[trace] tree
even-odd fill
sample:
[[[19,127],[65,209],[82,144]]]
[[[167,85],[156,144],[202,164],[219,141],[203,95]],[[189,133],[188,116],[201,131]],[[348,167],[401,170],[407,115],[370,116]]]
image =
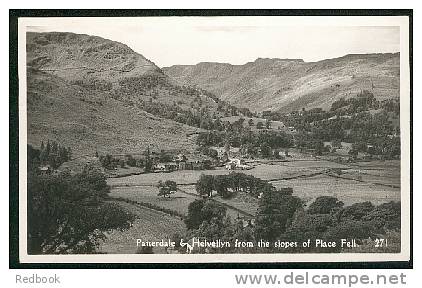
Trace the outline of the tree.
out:
[[[354,203],[353,205],[345,207],[345,208],[340,211],[341,219],[345,219],[350,220],[348,219],[357,220],[361,220],[364,216],[368,215],[371,211],[373,211],[375,207],[374,206],[371,202],[367,201],[366,202]]]
[[[350,240],[355,239],[359,242],[359,240],[363,239],[367,239],[374,236],[374,234],[372,231],[370,223],[362,221],[350,220],[348,221],[341,222],[334,226],[329,228],[326,234],[326,238],[339,243],[343,239],[348,239]],[[338,246],[336,250],[341,249]]]
[[[264,143],[262,144],[261,144],[260,148],[262,157],[264,158],[268,158],[270,157],[272,153],[271,152],[271,147],[265,143]]]
[[[191,230],[192,229],[198,229],[203,222],[207,222],[210,223],[212,219],[222,221],[226,215],[226,207],[217,202],[210,200],[204,199],[196,200],[190,203],[188,207],[188,213],[184,221],[186,225],[187,229]]]
[[[150,157],[150,151],[149,146],[145,152],[146,157],[145,158],[145,170],[146,172],[150,172],[152,170],[153,162],[152,164],[152,159]]]
[[[101,240],[106,238],[104,231],[112,229],[128,229],[135,216],[126,212],[118,205],[104,201],[109,192],[105,176],[91,167],[85,167],[82,173],[74,175],[63,173],[56,175],[37,175],[33,173],[28,173],[28,254],[41,254],[94,253]]]
[[[122,159],[121,158],[118,162],[120,167],[123,168],[125,168],[125,161]]]
[[[126,155],[127,159],[127,165],[133,167],[137,166],[136,165],[136,161],[132,155],[131,154],[127,154],[129,155]]]
[[[40,154],[41,154],[40,150],[36,149],[30,145],[28,143],[27,148],[27,161],[28,165],[27,170],[30,171],[36,171],[40,164]]]
[[[362,217],[362,221],[370,221],[376,228],[381,229],[396,230],[400,230],[401,226],[401,204],[402,203],[398,202],[391,201],[386,203],[381,204],[371,211],[366,215]]]
[[[248,124],[251,128],[254,124],[254,122],[252,118],[250,118],[248,122]]]
[[[170,195],[175,193],[177,190],[177,184],[175,181],[169,180],[164,181],[166,182],[159,181],[158,185],[156,186],[160,189],[159,190],[158,196],[163,196],[164,198],[169,197],[170,197]]]
[[[312,203],[310,205],[308,209],[308,213],[311,214],[329,214],[335,210],[343,207],[344,203],[340,201],[335,197],[329,196],[321,196],[316,198],[316,200]]]
[[[297,197],[292,195],[292,189],[286,189],[277,191],[269,186],[266,186],[262,191],[262,195],[260,199],[258,212],[256,218],[255,239],[264,239],[268,241],[273,241],[278,238],[281,234],[285,232],[297,209],[302,208],[302,201]]]
[[[171,156],[171,155],[165,152],[166,151],[162,149],[161,151],[160,149],[160,162],[166,163],[164,162],[170,162],[172,157]]]
[[[211,175],[200,174],[202,175],[200,177],[196,184],[196,191],[201,195],[205,195],[211,198],[214,185],[214,177]]]
[[[271,121],[268,119],[267,119],[265,124],[266,128],[266,129],[270,129],[271,127]]]

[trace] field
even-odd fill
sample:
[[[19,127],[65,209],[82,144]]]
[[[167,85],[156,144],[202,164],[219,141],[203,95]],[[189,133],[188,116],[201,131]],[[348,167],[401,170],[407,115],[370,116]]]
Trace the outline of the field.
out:
[[[179,191],[174,194],[172,194],[170,198],[166,198],[157,196],[158,192],[158,188],[151,186],[134,186],[130,187],[117,187],[113,189],[110,194],[111,197],[119,198],[123,198],[141,203],[150,203],[156,206],[172,210],[184,215],[187,214],[188,209],[188,205],[198,197],[184,193]]]
[[[294,177],[300,175],[317,173],[329,168],[346,168],[348,166],[332,162],[321,160],[309,160],[305,161],[280,162],[262,161],[258,161],[247,163],[254,167],[253,169],[241,171],[243,173],[252,175],[259,178],[267,180],[278,179],[288,177]],[[222,175],[229,174],[229,171],[223,168],[217,168],[213,170],[181,170],[169,173],[153,173],[129,176],[127,177],[108,179],[108,183],[111,187],[122,186],[151,185],[156,185],[160,181],[171,180],[175,181],[180,185],[187,185],[196,183],[201,174],[214,175]]]
[[[189,204],[196,199],[202,199],[196,192],[194,185],[187,185],[185,186],[181,186],[175,194],[172,194],[170,198],[158,197],[158,188],[151,186],[140,186],[118,187],[113,188],[110,194],[112,198],[126,199],[140,203],[148,203],[158,207],[171,210],[183,215],[187,215]],[[232,218],[236,218],[239,216],[246,216],[255,215],[258,201],[255,198],[244,195],[229,200],[223,199],[218,196],[212,198],[226,206],[228,215]]]
[[[319,196],[328,195],[335,196],[348,205],[363,201],[371,201],[376,204],[393,200],[400,201],[400,170],[398,161],[383,161],[363,162],[346,165],[323,160],[262,163],[251,163],[255,168],[241,172],[270,181],[275,187],[292,187],[295,195],[304,198],[307,202]],[[108,179],[108,184],[113,187],[112,195],[118,197],[125,197],[132,200],[137,199],[143,202],[148,202],[184,213],[188,204],[195,197],[189,194],[195,194],[194,184],[202,174],[220,175],[230,173],[226,169],[220,168],[215,170],[197,171],[178,171],[170,173],[155,173],[136,175],[125,177]],[[156,196],[158,189],[154,187],[159,181],[172,180],[177,182],[180,189],[190,193],[176,193],[171,201]],[[239,204],[236,196],[234,199],[227,200],[219,199],[220,201],[249,213],[254,209],[250,207],[249,201],[243,201]],[[340,175],[330,172],[334,168],[342,170]]]
[[[114,230],[109,233],[106,240],[100,246],[98,252],[108,253],[129,254],[133,254],[137,252],[136,239],[142,239],[146,241],[159,241],[162,239],[168,239],[176,233],[182,234],[185,230],[185,226],[182,220],[157,211],[121,202],[117,202],[128,211],[137,215],[139,219],[136,219],[130,229],[123,231]],[[164,249],[154,248],[154,253],[165,253]]]
[[[350,164],[340,164],[324,160],[300,160],[287,162],[263,161],[251,162],[253,169],[241,172],[270,181],[276,187],[292,187],[295,195],[303,199],[308,206],[317,196],[334,196],[348,205],[359,202],[369,201],[376,205],[391,201],[400,201],[400,161],[383,161],[361,162]],[[179,215],[186,215],[190,203],[196,199],[202,199],[196,192],[194,184],[202,174],[222,175],[230,172],[222,168],[213,170],[201,171],[177,171],[170,173],[154,173],[135,175],[119,178],[108,178],[108,184],[112,187],[110,197],[134,201],[143,204],[150,204],[155,210],[174,211]],[[102,245],[100,251],[108,253],[132,253],[136,250],[134,238],[142,238],[152,240],[161,240],[185,229],[184,223],[179,217],[121,201],[117,202],[130,211],[139,216],[132,228],[125,232],[113,231]],[[240,192],[233,198],[227,200],[215,195],[212,199],[226,206],[228,215],[233,219],[240,217],[252,218],[257,212],[259,200]],[[158,197],[158,188],[154,186],[160,181],[173,180],[177,182],[179,190],[169,198]],[[341,170],[341,174],[335,173],[332,169]],[[164,251],[156,251],[160,254]]]
[[[292,187],[294,191],[294,195],[298,196],[308,203],[312,202],[317,196],[332,196],[336,197],[347,205],[350,205],[358,202],[369,201],[377,205],[384,202],[400,200],[400,189],[360,182],[353,180],[341,179],[323,175],[318,175],[312,177],[278,181],[271,183],[277,187]]]
[[[108,185],[112,187],[121,186],[130,186],[145,185],[154,186],[160,181],[171,180],[176,181],[179,185],[194,184],[199,178],[201,174],[219,175],[224,174],[228,174],[228,171],[222,168],[221,169],[211,170],[204,170],[200,171],[194,170],[186,170],[176,171],[169,173],[151,173],[131,176],[119,178],[111,178],[107,180]]]

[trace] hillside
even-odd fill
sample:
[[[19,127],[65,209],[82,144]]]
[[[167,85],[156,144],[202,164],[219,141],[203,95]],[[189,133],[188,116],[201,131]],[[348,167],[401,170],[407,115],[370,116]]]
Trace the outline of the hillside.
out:
[[[215,100],[199,91],[176,85],[153,63],[123,44],[94,36],[55,32],[53,33],[27,33],[28,142],[38,147],[42,140],[51,139],[71,147],[77,155],[92,154],[96,151],[118,153],[139,152],[150,145],[152,150],[167,149],[195,149],[194,142],[190,135],[200,129],[171,120],[173,116],[187,119],[198,110],[204,108],[210,113],[216,110],[217,104]]]
[[[215,101],[197,91],[191,91],[175,84],[153,63],[124,44],[99,37],[80,34],[56,32],[48,33],[27,33],[27,65],[34,69],[60,77],[72,84],[91,90],[110,93],[115,99],[136,103],[154,101],[171,105],[175,104],[185,109],[190,107],[197,97],[201,98],[204,106],[216,107]]]
[[[255,61],[240,65],[233,65],[225,63],[214,63],[206,62],[195,65],[179,65],[163,68],[164,72],[180,84],[197,86],[212,92],[222,99],[236,106],[249,108],[254,111],[277,110],[284,112],[306,108],[329,108],[332,102],[342,97],[348,98],[353,96],[362,90],[369,90],[380,100],[399,97],[399,53],[394,54],[381,54],[347,55],[343,57],[308,63],[300,59],[267,59],[259,58]]]
[[[28,143],[38,147],[42,140],[50,139],[72,148],[74,156],[93,154],[97,151],[101,153],[113,153],[142,152],[149,146],[154,150],[165,149],[194,149],[194,142],[186,135],[199,130],[198,129],[169,120],[160,118],[128,105],[121,101],[116,100],[103,93],[97,93],[79,86],[70,84],[61,78],[42,71],[28,69],[28,94],[27,99],[28,107]]]

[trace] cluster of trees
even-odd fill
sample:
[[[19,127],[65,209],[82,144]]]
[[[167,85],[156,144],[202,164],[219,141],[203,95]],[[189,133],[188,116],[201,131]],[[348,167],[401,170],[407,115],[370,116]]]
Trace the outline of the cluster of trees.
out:
[[[336,198],[329,196],[320,196],[306,208],[305,202],[296,196],[292,196],[292,189],[285,189],[277,190],[268,185],[264,185],[258,191],[261,196],[259,202],[259,207],[254,224],[250,220],[247,226],[242,219],[232,219],[227,216],[226,207],[219,203],[208,198],[192,202],[189,206],[185,222],[187,229],[187,239],[194,237],[204,237],[210,241],[219,239],[232,242],[236,239],[244,242],[249,241],[254,243],[254,247],[245,249],[233,247],[208,251],[208,253],[234,252],[257,253],[287,252],[291,253],[308,252],[339,252],[343,249],[339,245],[341,239],[356,239],[359,245],[375,237],[381,238],[390,232],[399,233],[401,220],[400,202],[388,202],[376,206],[369,202],[362,202],[347,206]],[[314,244],[316,239],[335,241],[339,244],[334,248],[324,248],[311,246],[310,248],[296,247],[281,249],[273,247],[265,248],[258,248],[256,244],[261,240],[273,242],[277,241],[296,242],[301,243],[310,239]],[[211,183],[213,179],[207,176],[203,180],[204,187],[198,186],[198,193],[206,193],[210,190],[205,183]],[[375,252],[376,248],[372,244],[366,252]],[[389,249],[395,249],[396,245]],[[391,250],[387,252],[398,252]]]
[[[109,191],[109,187],[103,174],[92,167],[86,166],[80,174],[72,174],[64,172],[50,175],[40,175],[33,169],[28,170],[28,250],[29,254],[39,254],[94,253],[101,240],[105,239],[104,232],[110,229],[123,229],[128,228],[134,219],[133,215],[126,212],[119,206],[106,201]],[[34,167],[33,163],[27,167]]]
[[[301,199],[292,195],[293,191],[292,189],[284,189],[278,190],[273,189],[264,191],[263,192],[260,199],[258,212],[256,216],[256,221],[254,229],[254,234],[257,239],[261,239],[269,241],[274,241],[280,237],[284,233],[285,233],[295,213],[303,204]]]
[[[356,239],[360,245],[370,238],[382,238],[391,231],[400,232],[400,202],[388,202],[376,206],[369,202],[361,202],[346,206],[335,197],[325,196],[317,198],[309,207],[307,210],[300,209],[294,216],[289,227],[280,238],[291,241],[304,241],[308,238],[315,242],[315,239],[324,239],[340,243],[341,238],[350,240]],[[338,252],[342,249],[338,246],[327,250],[327,248],[313,248],[312,252]],[[289,251],[292,252],[305,252],[310,250],[301,248]],[[374,246],[368,248],[373,252]]]
[[[296,135],[295,134],[296,143],[296,147],[302,149],[313,150],[315,151],[315,155],[321,155],[325,152],[329,152],[329,147],[325,146],[324,145],[323,140],[320,139],[311,134],[301,132]]]
[[[203,89],[186,86],[179,86],[171,84],[167,78],[158,73],[153,74],[131,77],[119,80],[119,90],[112,95],[117,99],[126,101],[130,105],[136,106],[152,114],[181,123],[200,128],[211,130],[222,130],[223,128],[220,120],[220,116],[253,115],[247,108],[238,108],[226,102],[221,100],[213,94]],[[160,92],[165,93],[194,96],[189,108],[183,108],[177,103],[170,104],[154,101]],[[204,97],[208,98],[217,104],[217,107],[212,109],[209,105],[204,105],[202,98]],[[148,102],[133,96],[141,94],[150,96]]]
[[[355,97],[347,99],[342,98],[334,102],[329,111],[325,111],[320,108],[315,108],[307,111],[303,109],[299,112],[283,115],[275,113],[271,114],[272,119],[283,121],[286,125],[295,127],[298,132],[295,136],[296,146],[300,148],[313,149],[317,151],[317,155],[327,151],[322,142],[335,140],[353,143],[354,149],[349,153],[356,156],[358,152],[366,152],[373,155],[380,155],[387,159],[394,159],[400,157],[400,130],[399,126],[400,104],[398,99],[390,99],[382,101],[378,101],[371,92],[364,90]]]
[[[380,103],[375,97],[372,92],[367,90],[363,90],[354,97],[346,99],[342,98],[332,103],[330,111],[335,111],[340,109],[344,111],[346,115],[347,114],[359,113],[363,111],[367,111],[371,109],[380,109]]]
[[[101,164],[105,169],[112,170],[118,167],[124,168],[125,166],[125,161],[122,159],[116,158],[109,154],[105,154],[107,155],[101,155],[98,157]]]
[[[231,219],[227,214],[227,208],[219,203],[208,199],[194,200],[188,207],[188,213],[184,221],[188,230],[185,236],[175,235],[171,238],[178,243],[180,238],[191,239],[194,237],[204,239],[211,241],[217,240],[226,241],[233,243],[236,239],[246,241],[254,241],[253,229],[250,227],[245,227],[239,219]],[[211,248],[205,249],[203,248],[196,252],[200,253],[251,253],[252,249],[228,247],[224,247],[215,250]],[[186,248],[178,247],[181,253],[185,253]]]
[[[332,112],[338,112],[334,115],[347,115],[354,114],[365,111],[382,109],[388,112],[392,112],[396,115],[400,115],[400,100],[397,98],[392,99],[388,99],[381,101],[377,100],[373,94],[373,93],[367,90],[363,90],[354,97],[346,99],[342,98],[332,103],[330,110]]]
[[[110,91],[112,88],[112,83],[107,81],[95,78],[83,78],[85,79],[80,79],[72,81],[71,82],[72,84],[80,86],[91,90],[106,91]]]
[[[150,74],[131,77],[123,78],[119,80],[119,93],[124,94],[132,95],[134,93],[139,94],[143,94],[151,90],[162,87],[170,87],[170,84],[167,78],[163,75],[159,73],[154,73]]]
[[[354,115],[372,110],[384,110],[393,114],[399,117],[400,111],[400,99],[388,99],[380,101],[376,99],[372,92],[365,90],[363,90],[354,97],[348,98],[349,99],[341,98],[333,102],[329,110],[327,111],[320,108],[314,108],[307,110],[303,107],[301,111],[296,111],[286,114],[280,113],[275,111],[270,113],[269,119],[282,121],[287,125],[297,127],[337,116],[337,117]]]
[[[37,149],[28,144],[28,162],[32,165],[36,166],[45,165],[49,165],[55,169],[65,162],[70,161],[72,153],[70,147],[66,147],[59,144],[57,142],[48,140],[45,145],[43,140],[41,143],[40,149]]]
[[[151,152],[149,148],[142,152],[143,156],[136,158],[131,154],[127,154],[122,157],[115,157],[109,154],[103,155],[99,155],[97,151],[94,156],[98,157],[101,164],[105,169],[112,170],[118,167],[125,168],[126,166],[133,167],[140,167],[145,169],[145,171],[149,172],[152,170],[153,164],[158,161],[163,162],[169,162],[173,160],[173,155],[167,151],[163,150],[163,149],[158,152]]]
[[[177,190],[177,184],[175,181],[169,180],[164,181],[164,182],[160,180],[157,185],[157,187],[159,190],[158,196],[163,196],[164,198],[169,197],[170,197],[170,195],[175,193]]]
[[[254,132],[250,130],[243,130],[241,131],[213,131],[203,132],[198,135],[196,142],[200,147],[218,146],[221,147],[228,146],[241,148],[245,153],[254,157],[259,155],[265,158],[273,157],[272,152],[273,149],[280,149],[292,147],[294,142],[292,136],[282,131],[268,131]]]
[[[255,123],[253,119],[251,118],[245,123],[246,119],[241,116],[241,117],[232,123],[228,122],[224,123],[224,130],[235,131],[240,133],[241,132],[249,132],[254,125],[258,130],[266,129],[270,129],[271,127],[271,120],[267,119],[263,121],[260,120]]]
[[[129,100],[126,101],[131,105],[136,105],[141,109],[149,113],[184,124],[191,126],[209,130],[219,130],[217,131],[225,130],[230,123],[221,121],[221,112],[225,116],[231,116],[239,114],[238,110],[227,104],[222,104],[225,102],[219,102],[216,110],[214,110],[208,106],[202,106],[201,98],[198,96],[192,101],[190,109],[183,108],[177,103],[169,104],[158,101],[154,101],[154,97],[150,97],[148,101],[140,100],[133,101]]]
[[[233,196],[240,191],[248,194],[254,197],[258,197],[261,192],[275,189],[270,183],[254,176],[241,173],[233,172],[227,175],[208,175],[202,174],[196,184],[196,191],[201,195],[212,197],[214,191],[223,198],[229,198]]]

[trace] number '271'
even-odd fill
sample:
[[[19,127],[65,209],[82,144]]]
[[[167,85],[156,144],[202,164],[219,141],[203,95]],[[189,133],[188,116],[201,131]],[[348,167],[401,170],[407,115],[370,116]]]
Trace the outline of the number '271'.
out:
[[[377,239],[379,238],[375,239],[375,247],[386,247],[388,246],[388,242],[387,239],[381,239],[383,238],[379,239]]]

